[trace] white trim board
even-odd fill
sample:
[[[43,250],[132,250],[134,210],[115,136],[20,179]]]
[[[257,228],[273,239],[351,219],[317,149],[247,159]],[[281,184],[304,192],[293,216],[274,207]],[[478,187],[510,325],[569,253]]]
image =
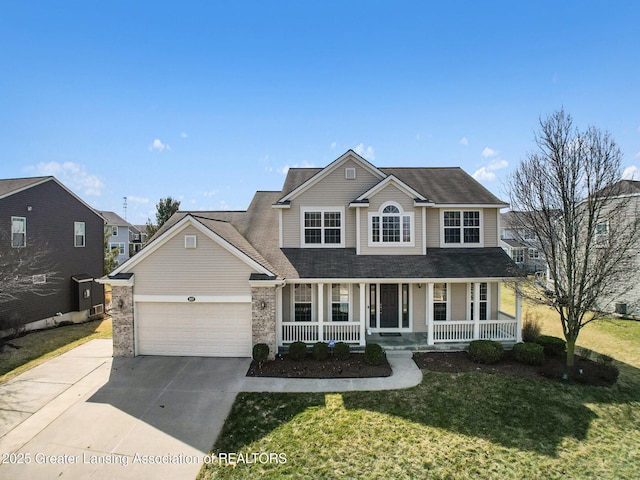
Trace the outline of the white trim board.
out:
[[[184,295],[134,295],[133,298],[134,302],[157,303],[251,303],[252,299],[250,295],[230,296],[222,296],[200,295],[195,294],[190,296]],[[189,299],[193,297],[193,301]]]

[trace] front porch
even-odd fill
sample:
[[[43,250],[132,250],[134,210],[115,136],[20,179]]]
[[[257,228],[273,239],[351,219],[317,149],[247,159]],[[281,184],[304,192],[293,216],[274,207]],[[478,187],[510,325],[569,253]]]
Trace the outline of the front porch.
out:
[[[278,347],[285,347],[296,340],[311,344],[321,341],[345,342],[355,347],[362,347],[367,343],[378,343],[388,349],[435,350],[462,350],[472,341],[479,339],[497,340],[509,346],[521,340],[521,298],[517,288],[515,294],[515,312],[507,313],[500,309],[500,282],[410,282],[402,283],[295,283],[286,285],[278,292],[277,341]]]

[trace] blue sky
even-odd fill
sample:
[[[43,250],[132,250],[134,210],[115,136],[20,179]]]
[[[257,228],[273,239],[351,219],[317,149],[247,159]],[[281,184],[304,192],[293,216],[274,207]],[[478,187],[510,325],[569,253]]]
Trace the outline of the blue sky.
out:
[[[128,221],[139,224],[154,215],[156,201],[169,195],[181,199],[183,209],[245,209],[256,190],[280,190],[288,166],[324,166],[352,147],[378,166],[460,166],[501,197],[504,178],[532,148],[539,118],[563,107],[581,129],[591,124],[610,132],[623,151],[626,175],[640,178],[640,5],[636,2],[541,1],[531,2],[322,1],[146,2],[115,1],[105,2],[4,2],[0,10],[0,179],[53,174],[95,208],[122,213],[122,197],[128,196]]]

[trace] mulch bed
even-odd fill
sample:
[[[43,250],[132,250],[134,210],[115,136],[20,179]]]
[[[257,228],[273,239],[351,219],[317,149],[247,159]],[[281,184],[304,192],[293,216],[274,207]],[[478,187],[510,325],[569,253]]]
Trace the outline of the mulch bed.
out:
[[[306,358],[298,361],[290,359],[288,355],[278,355],[275,360],[265,362],[260,369],[256,361],[252,361],[246,376],[261,377],[300,378],[359,378],[382,377],[390,376],[393,372],[386,359],[381,365],[376,366],[367,364],[364,360],[364,355],[360,353],[351,353],[347,360],[340,360],[335,357],[330,357],[323,361],[315,360],[310,353]]]
[[[413,358],[420,369],[442,372],[476,372],[495,373],[507,375],[534,378],[544,377],[556,381],[561,381],[564,373],[568,373],[570,382],[599,386],[611,386],[616,382],[618,374],[616,367],[612,365],[598,362],[576,355],[574,368],[567,369],[565,358],[555,357],[547,358],[542,366],[527,365],[516,361],[512,356],[511,351],[505,351],[504,357],[498,363],[487,365],[473,362],[467,352],[415,352]]]

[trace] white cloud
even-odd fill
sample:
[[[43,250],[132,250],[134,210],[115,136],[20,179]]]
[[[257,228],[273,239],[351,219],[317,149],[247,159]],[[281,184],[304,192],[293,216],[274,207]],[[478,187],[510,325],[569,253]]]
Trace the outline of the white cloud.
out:
[[[144,197],[131,196],[127,196],[127,201],[130,202],[143,204],[147,204],[149,201],[149,199]]]
[[[52,175],[73,191],[83,195],[94,196],[100,196],[104,185],[99,176],[88,173],[85,166],[74,162],[67,162],[61,163],[53,161],[45,163],[43,162],[33,166],[27,167],[27,171],[36,173],[38,175],[47,176]]]
[[[361,143],[355,147],[354,150],[357,154],[368,160],[372,161],[375,160],[375,152],[373,147],[369,146],[365,148],[363,143]]]
[[[488,166],[484,166],[479,169],[473,174],[473,178],[481,182],[489,182],[495,180],[496,176],[495,171],[508,167],[508,161],[501,159],[497,159],[492,161]]]
[[[470,143],[466,137],[462,137],[459,142],[461,145],[466,146]]]
[[[640,178],[640,169],[633,165],[624,169],[622,176],[623,179],[634,180]]]
[[[183,138],[187,138],[188,136],[189,135],[185,132],[181,132],[180,137]]]
[[[207,191],[202,193],[202,196],[207,197],[212,197],[218,194],[219,192],[218,190],[214,189],[213,190]]]
[[[482,152],[482,156],[486,158],[491,158],[497,156],[499,152],[490,148],[491,147],[485,147]]]
[[[332,149],[336,147],[337,143],[335,142],[336,141],[332,142],[330,146]]]
[[[291,165],[287,164],[283,167],[277,170],[281,174],[285,175],[287,174],[289,169],[292,168],[311,168],[315,167],[315,165],[306,161],[304,161],[300,164],[296,163]]]
[[[152,144],[148,147],[150,151],[156,151],[161,152],[165,150],[165,149],[170,151],[171,149],[169,145],[168,144],[164,144],[161,140],[157,138],[153,140]]]

